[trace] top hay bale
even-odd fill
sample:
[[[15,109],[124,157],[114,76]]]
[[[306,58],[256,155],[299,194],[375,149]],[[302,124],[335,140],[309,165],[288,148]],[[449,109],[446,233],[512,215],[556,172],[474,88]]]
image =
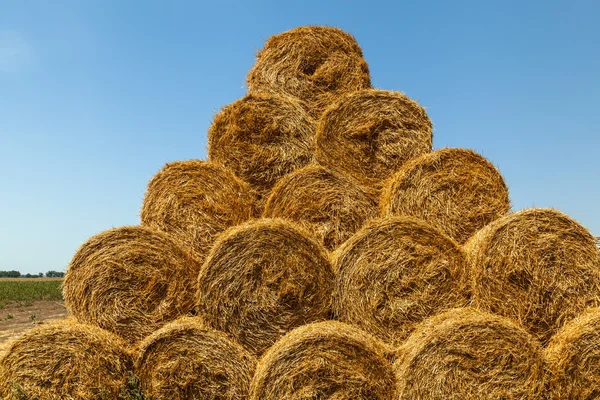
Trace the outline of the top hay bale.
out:
[[[219,165],[199,160],[187,160],[167,164],[150,181],[145,195],[141,212],[141,224],[167,233],[197,259],[199,268],[210,249],[217,235],[231,226],[237,225],[252,218],[256,212],[257,197],[248,184],[235,176],[231,171]]]
[[[331,171],[324,167],[316,165],[309,165],[290,174],[280,180],[274,187],[265,205],[263,216],[269,218],[282,218],[294,221],[318,238],[327,250],[333,250],[345,241],[364,225],[367,220],[377,216],[377,204],[365,191],[345,176]]]
[[[249,93],[278,93],[296,97],[305,103],[312,116],[318,118],[325,108],[346,93],[371,87],[368,65],[363,58],[362,50],[354,38],[347,33],[337,28],[320,26],[304,26],[287,31],[269,38],[264,47],[257,55],[255,64],[248,74],[247,82]]]
[[[140,226],[131,226],[112,229],[94,236],[81,246],[71,261],[63,282],[63,296],[68,310],[79,321],[86,322],[115,333],[124,338],[131,346],[166,323],[188,313],[193,308],[196,279],[199,268],[196,261],[179,247],[167,234]]]
[[[398,380],[398,400],[496,400],[503,399],[536,400],[543,399],[545,394],[545,372],[541,346],[524,328],[509,319],[468,308],[457,308],[427,319],[416,329],[398,351],[398,359],[394,365]]]
[[[423,155],[406,163],[387,182],[381,196],[380,205],[383,216],[394,215],[409,215],[421,218],[462,244],[477,231],[494,220],[506,214],[510,208],[507,186],[499,172],[492,164],[480,155],[470,150],[447,148]]]
[[[545,356],[550,370],[549,389],[549,400],[561,400],[566,399],[579,400],[596,399],[600,398],[600,308],[592,308],[568,323],[556,334],[552,337],[545,351]]]
[[[215,117],[208,132],[208,156],[210,161],[223,165],[247,182],[259,193],[263,196],[267,195],[273,185],[283,176],[313,161],[315,126],[314,120],[294,98],[265,94],[260,95],[248,95],[223,108]]]
[[[250,400],[324,399],[339,400],[395,400],[396,382],[392,368],[385,356],[387,350],[383,344],[368,334],[353,326],[335,321],[326,321],[302,326],[290,332],[269,349],[260,360],[251,385]]]
[[[0,398],[11,399],[70,400],[109,399],[130,399],[127,395],[129,374],[133,371],[133,363],[124,341],[115,335],[94,326],[77,323],[71,319],[38,326],[25,333],[13,343],[4,357],[0,361]]]
[[[376,196],[381,189],[384,181],[401,166],[409,160],[432,151],[432,123],[425,111],[419,104],[401,93],[372,89],[365,89],[347,95],[329,107],[322,115],[317,126],[316,147],[316,159],[318,163],[351,177],[361,185],[372,190]]]
[[[593,236],[582,226],[564,214],[552,209],[529,209],[508,215],[495,221],[474,235],[465,245],[472,273],[472,300],[476,307],[517,320],[526,327],[544,343],[562,326],[589,307],[600,306],[600,256],[595,245]]]

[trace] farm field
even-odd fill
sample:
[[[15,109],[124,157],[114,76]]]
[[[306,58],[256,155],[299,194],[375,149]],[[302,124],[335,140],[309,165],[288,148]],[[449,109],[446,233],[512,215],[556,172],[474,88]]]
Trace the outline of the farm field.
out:
[[[37,278],[33,279],[17,278],[1,278],[0,283],[0,357],[7,348],[11,339],[15,338],[38,324],[45,323],[53,320],[65,318],[67,313],[62,297],[61,288],[62,278]]]

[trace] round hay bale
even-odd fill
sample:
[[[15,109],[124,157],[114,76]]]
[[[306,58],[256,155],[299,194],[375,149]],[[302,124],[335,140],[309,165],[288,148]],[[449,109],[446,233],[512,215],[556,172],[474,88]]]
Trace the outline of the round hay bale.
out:
[[[308,234],[286,221],[264,219],[254,221],[226,231],[216,242],[198,276],[197,308],[204,321],[209,325],[226,333],[256,354],[260,354],[287,332],[302,324],[327,319],[331,311],[331,298],[334,276],[325,249]]]
[[[305,228],[319,239],[326,249],[333,250],[345,241],[364,225],[366,221],[377,216],[377,203],[360,187],[344,176],[317,165],[310,165],[284,177],[275,185],[266,203],[263,216],[270,218],[283,218],[294,221]]]
[[[465,306],[468,300],[467,289],[466,257],[461,247],[453,240],[425,222],[413,217],[390,217],[380,220],[373,220],[337,249],[333,256],[332,264],[337,276],[333,299],[334,311],[341,321],[353,324],[394,346],[400,345],[419,322],[450,308]]]
[[[220,113],[216,115],[208,132],[208,156],[210,161],[224,165],[247,182],[262,195],[267,195],[273,185],[283,176],[313,161],[315,129],[315,122],[299,103],[291,97],[283,97],[271,95],[248,95],[222,109]]]
[[[516,323],[508,319],[468,308],[450,310],[426,320],[412,333],[398,352],[398,359],[394,365],[398,382],[398,399],[407,400],[423,399],[432,400],[490,400],[507,399],[538,400],[545,395],[545,373],[541,346],[528,332]]]
[[[480,155],[470,150],[448,148],[429,153],[409,161],[398,170],[385,185],[380,202],[382,215],[411,215],[425,220],[462,244],[472,236],[475,232],[494,220],[506,214],[510,208],[507,186],[499,172],[492,164]]]
[[[386,348],[374,338],[357,328],[337,321],[327,321],[303,326],[290,332],[269,349],[260,360],[251,385],[250,400],[277,399],[316,399],[395,400],[396,382],[391,364],[385,357]]]
[[[566,399],[579,400],[596,399],[600,398],[600,308],[591,308],[561,328],[551,339],[544,353],[550,371],[549,386],[549,400],[561,400]]]
[[[564,214],[552,209],[528,209],[506,216],[494,222],[477,233],[466,245],[469,262],[472,266],[473,298],[475,307],[517,320],[526,327],[544,344],[559,328],[589,307],[600,306],[600,256],[596,248],[593,237],[586,229]]]
[[[154,231],[146,227],[132,226],[111,229],[95,236],[82,245],[73,258],[67,270],[63,284],[63,296],[68,310],[78,321],[90,323],[117,334],[132,344],[142,339],[166,323],[188,313],[193,308],[196,278],[199,269],[195,260],[182,250],[165,233]]]
[[[129,388],[128,380],[133,369],[133,363],[124,341],[115,335],[94,326],[76,323],[72,320],[64,320],[50,324],[39,325],[25,333],[13,343],[4,357],[0,361],[0,398],[18,399],[60,400],[67,399],[82,400],[107,398],[114,399],[126,399]]]
[[[263,49],[258,52],[255,64],[248,74],[247,83],[249,94],[274,93],[283,94],[298,98],[306,104],[308,110],[314,117],[318,117],[328,105],[334,102],[341,96],[347,93],[371,87],[368,65],[363,58],[362,50],[354,38],[347,33],[337,28],[321,26],[303,26],[275,35],[268,39]]]
[[[235,176],[231,171],[216,164],[198,160],[189,160],[166,164],[150,181],[145,195],[141,212],[141,224],[167,233],[194,256],[201,263],[206,256],[218,234],[231,226],[237,225],[255,216],[257,197],[248,184]]]
[[[316,160],[322,165],[351,177],[360,184],[369,189],[376,195],[381,190],[384,180],[409,160],[432,151],[432,124],[424,108],[402,93],[372,89],[366,89],[349,94],[329,107],[322,115],[317,126],[316,143]]]
[[[225,400],[247,399],[250,384],[256,365],[256,359],[241,346],[233,342],[223,333],[204,326],[200,319],[196,318],[183,318],[168,324],[142,341],[137,349],[136,368],[144,394],[156,400],[220,399]]]

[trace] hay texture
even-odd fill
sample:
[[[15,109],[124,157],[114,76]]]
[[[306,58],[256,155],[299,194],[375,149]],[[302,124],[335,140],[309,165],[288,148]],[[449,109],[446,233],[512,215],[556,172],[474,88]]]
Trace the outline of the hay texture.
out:
[[[250,385],[256,364],[256,359],[241,346],[233,342],[223,333],[204,326],[199,317],[181,319],[168,324],[142,341],[137,351],[136,362],[136,371],[140,379],[144,394],[155,400],[180,400],[203,399],[236,400],[247,399]]]
[[[328,321],[302,326],[289,333],[268,350],[260,360],[251,387],[251,400],[276,399],[317,399],[390,400],[395,399],[396,382],[391,365],[384,356],[386,350],[383,345],[371,336],[357,328],[337,321]]]
[[[404,400],[494,400],[505,399],[538,400],[544,397],[544,370],[541,346],[525,329],[509,319],[467,308],[451,310],[427,320],[414,331],[399,351],[399,357],[394,366],[397,375],[399,389],[397,398]]]
[[[332,263],[337,276],[334,292],[334,311],[340,320],[356,325],[392,345],[398,346],[421,321],[450,308],[465,306],[468,300],[467,289],[466,257],[463,250],[456,242],[425,222],[412,217],[389,217],[372,221],[342,245],[333,255]]]
[[[328,108],[321,117],[317,126],[316,147],[316,160],[322,165],[351,177],[357,182],[377,195],[381,189],[385,180],[407,161],[432,151],[432,124],[424,108],[417,103],[401,93],[382,90],[367,89],[349,94]]]
[[[217,235],[231,226],[237,225],[255,216],[257,197],[248,184],[238,178],[229,170],[216,164],[199,160],[189,160],[166,164],[150,181],[145,195],[141,212],[141,224],[167,233],[196,258],[201,266]]]
[[[526,327],[544,343],[562,326],[589,307],[600,305],[600,261],[593,237],[586,229],[564,214],[552,209],[528,209],[501,218],[478,232],[466,245],[469,261],[472,266],[473,296],[474,305],[482,309],[517,320]]]
[[[565,325],[550,341],[545,351],[545,356],[551,373],[549,381],[549,400],[561,400],[566,399],[579,400],[596,399],[600,398],[600,308],[591,308],[578,317]]]
[[[81,246],[70,263],[63,284],[63,296],[68,310],[78,321],[90,323],[117,334],[132,344],[148,335],[166,323],[188,313],[193,308],[196,278],[198,269],[196,261],[182,250],[166,234],[139,226],[131,226],[112,229],[94,236]]]
[[[283,218],[294,221],[301,225],[318,238],[327,250],[334,250],[363,226],[366,221],[377,216],[377,204],[366,192],[348,178],[342,175],[329,170],[322,166],[310,165],[284,177],[274,187],[269,198],[266,203],[263,216],[270,218]]]
[[[64,320],[59,322],[38,326],[25,333],[13,343],[0,363],[0,398],[13,399],[62,400],[118,399],[127,399],[129,373],[134,370],[130,354],[125,348],[126,343],[115,335],[96,327],[77,323],[72,320]]]
[[[269,95],[248,95],[222,109],[220,113],[216,115],[208,132],[208,156],[210,161],[226,166],[247,182],[261,195],[267,195],[273,185],[283,176],[310,163],[313,159],[315,131],[315,122],[294,98]]]
[[[318,118],[325,108],[346,93],[371,87],[369,69],[363,57],[362,51],[354,37],[337,28],[321,26],[303,26],[270,37],[263,48],[258,52],[255,64],[248,74],[247,80],[248,90],[250,94],[265,93],[277,93],[296,97],[305,103],[310,113]]]
[[[494,220],[506,214],[510,208],[508,190],[503,178],[495,167],[480,155],[470,150],[446,148],[421,156],[406,163],[386,183],[381,197],[380,204],[383,216],[392,215],[410,215],[423,219],[439,229],[460,243],[464,243],[477,231]]]
[[[262,219],[227,230],[217,241],[198,276],[197,310],[208,325],[225,332],[252,352],[259,355],[288,331],[306,323],[327,319],[331,309],[331,298],[334,276],[325,249],[308,234],[286,221]]]

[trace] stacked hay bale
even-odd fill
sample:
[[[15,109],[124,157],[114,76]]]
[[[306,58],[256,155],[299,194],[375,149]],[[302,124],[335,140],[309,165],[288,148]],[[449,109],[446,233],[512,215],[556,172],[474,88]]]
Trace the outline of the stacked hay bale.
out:
[[[37,328],[13,344],[0,362],[0,398],[143,399],[144,395],[156,399],[346,399],[369,400],[426,399],[540,399],[547,388],[552,398],[590,399],[600,393],[598,308],[576,319],[588,307],[600,307],[600,256],[592,236],[584,227],[555,210],[529,210],[510,214],[508,190],[500,171],[481,155],[467,149],[433,149],[433,127],[424,107],[402,93],[372,89],[368,66],[355,39],[337,27],[300,27],[269,38],[248,75],[248,94],[224,108],[216,115],[208,132],[208,159],[170,162],[150,180],[141,209],[141,226],[115,228],[94,236],[81,246],[69,266],[63,287],[66,305],[76,321]]]

